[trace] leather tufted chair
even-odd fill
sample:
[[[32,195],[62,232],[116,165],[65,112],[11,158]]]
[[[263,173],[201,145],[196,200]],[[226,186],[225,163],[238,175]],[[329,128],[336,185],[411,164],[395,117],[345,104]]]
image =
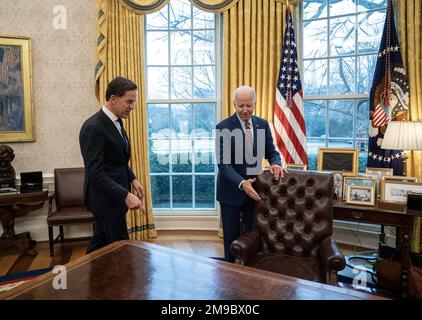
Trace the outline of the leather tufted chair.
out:
[[[332,174],[319,172],[291,170],[277,183],[269,172],[267,171],[258,176],[255,183],[255,188],[262,199],[256,205],[254,229],[242,235],[231,244],[231,252],[235,257],[235,263],[309,280],[333,285],[337,285],[337,272],[345,268],[345,260],[332,237],[332,218],[333,179]]]
[[[94,224],[94,217],[92,213],[86,210],[83,206],[83,195],[84,173],[84,168],[61,168],[59,169],[54,169],[55,193],[49,196],[49,208],[47,220],[49,234],[50,256],[54,256],[54,244],[58,242],[64,242],[64,225],[85,224],[85,223]],[[53,227],[59,226],[59,234],[55,240],[53,236]],[[90,237],[80,238],[66,239],[66,241],[77,241],[90,239]],[[55,200],[56,206],[56,210],[53,212],[53,200]]]

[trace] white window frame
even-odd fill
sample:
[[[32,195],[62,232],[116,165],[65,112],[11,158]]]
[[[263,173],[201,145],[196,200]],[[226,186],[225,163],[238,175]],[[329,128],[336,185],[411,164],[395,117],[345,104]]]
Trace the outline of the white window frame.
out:
[[[222,38],[222,17],[218,14],[214,14],[214,37],[215,59],[215,71],[216,79],[215,86],[216,94],[215,98],[197,99],[176,99],[172,98],[164,99],[150,99],[146,98],[146,103],[147,109],[149,104],[170,104],[197,103],[214,103],[216,106],[216,125],[221,118],[221,93],[222,81],[221,52],[222,46],[220,45]],[[210,209],[202,208],[197,209],[193,208],[172,208],[173,190],[172,176],[182,175],[186,176],[190,173],[173,173],[171,164],[168,173],[150,173],[150,176],[169,176],[170,200],[170,208],[153,208],[153,214],[159,216],[217,216],[219,212],[218,205],[216,199],[216,192],[218,168],[215,163],[214,174],[210,173],[192,173],[192,175],[207,175],[214,176],[214,199],[215,207]],[[171,64],[159,65],[147,64],[148,43],[145,41],[144,49],[145,65],[144,71],[147,76],[147,68],[151,66],[169,67],[169,77],[168,81],[169,89],[169,97],[170,95],[171,81],[170,72]],[[191,55],[191,65],[177,65],[177,67],[211,66],[213,65],[194,65],[193,60],[193,52]],[[192,199],[193,207],[195,204],[195,179],[193,179],[192,186]],[[147,30],[147,19],[144,19],[144,38],[147,39],[147,33],[156,31]],[[170,32],[174,30],[168,28],[163,29],[157,29],[158,32],[168,32],[170,42]],[[212,30],[207,28],[201,29],[193,29],[193,25],[191,25],[190,31],[193,36],[193,31]],[[169,61],[171,54],[170,43],[169,41],[168,49]],[[146,81],[146,91],[146,96],[148,92],[148,81]],[[191,3],[191,16],[193,16],[193,6]],[[170,151],[171,149],[171,138],[170,140]],[[193,79],[192,81],[192,91],[193,89]],[[150,140],[148,135],[148,145]],[[192,35],[190,40],[193,41]]]

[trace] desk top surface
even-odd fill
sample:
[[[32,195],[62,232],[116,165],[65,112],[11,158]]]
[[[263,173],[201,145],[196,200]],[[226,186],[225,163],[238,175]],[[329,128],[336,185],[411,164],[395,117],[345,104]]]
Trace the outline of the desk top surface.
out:
[[[190,300],[233,300],[237,299],[300,300],[304,299],[319,300],[327,300],[384,299],[377,296],[348,289],[331,286],[224,262],[213,259],[193,255],[145,242],[128,240],[114,243],[67,265],[67,290],[55,290],[52,285],[54,276],[58,275],[50,272],[0,295],[0,299],[117,299]]]

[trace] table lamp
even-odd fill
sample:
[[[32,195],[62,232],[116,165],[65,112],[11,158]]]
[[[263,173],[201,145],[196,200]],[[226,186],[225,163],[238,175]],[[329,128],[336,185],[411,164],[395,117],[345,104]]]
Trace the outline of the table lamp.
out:
[[[422,122],[410,121],[392,121],[388,123],[388,124],[381,147],[381,149],[416,151],[422,151]],[[406,176],[407,155],[405,153],[403,159],[403,175]]]

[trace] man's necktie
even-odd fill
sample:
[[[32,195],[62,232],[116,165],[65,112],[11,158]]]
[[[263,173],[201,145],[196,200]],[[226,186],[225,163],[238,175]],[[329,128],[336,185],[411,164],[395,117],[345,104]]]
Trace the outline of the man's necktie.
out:
[[[249,122],[250,121],[246,121],[245,126],[245,147],[246,151],[249,156],[253,156],[253,135],[251,126]]]
[[[121,135],[127,151],[128,151],[129,146],[128,143],[124,130],[123,122],[122,122],[121,118],[118,118],[117,123],[118,121],[119,127],[119,131]]]

